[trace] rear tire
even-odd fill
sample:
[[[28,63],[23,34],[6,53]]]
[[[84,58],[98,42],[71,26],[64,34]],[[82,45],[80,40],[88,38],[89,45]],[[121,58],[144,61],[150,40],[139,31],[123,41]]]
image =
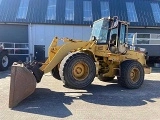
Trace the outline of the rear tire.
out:
[[[128,60],[123,62],[122,62],[120,66],[121,72],[120,77],[117,77],[118,81],[119,84],[123,87],[125,87],[131,89],[136,89],[138,88],[143,84],[144,80],[144,69],[142,65],[137,61],[132,60]]]
[[[3,50],[0,54],[0,71],[3,71],[8,69],[9,65],[9,57],[7,52],[3,52]]]
[[[58,65],[57,65],[52,69],[51,74],[55,79],[61,80],[59,73]]]
[[[93,59],[87,54],[80,52],[75,52],[77,53],[72,53],[66,56],[62,61],[60,65],[60,70],[59,68],[60,74],[60,76],[65,85],[72,88],[83,88],[91,84],[93,81],[95,77],[96,73],[96,67]]]

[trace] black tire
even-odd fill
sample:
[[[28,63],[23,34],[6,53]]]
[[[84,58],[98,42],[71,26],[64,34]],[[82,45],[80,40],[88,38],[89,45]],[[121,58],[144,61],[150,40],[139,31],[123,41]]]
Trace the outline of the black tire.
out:
[[[105,82],[109,82],[113,80],[115,78],[113,77],[103,77],[102,75],[98,75],[98,79],[101,81]]]
[[[9,65],[9,57],[7,52],[3,52],[3,50],[0,54],[0,71],[3,71],[8,69]]]
[[[57,65],[52,69],[51,74],[55,79],[61,80],[59,73],[58,65]]]
[[[77,52],[75,53],[71,53],[65,57],[62,61],[60,65],[60,69],[59,70],[60,76],[62,80],[67,87],[74,88],[78,89],[83,88],[91,84],[93,81],[95,77],[96,73],[96,67],[93,59],[87,54],[81,52]]]
[[[144,80],[144,69],[142,65],[137,61],[132,60],[128,60],[123,62],[122,62],[120,66],[120,77],[117,77],[118,81],[119,84],[123,87],[130,89],[136,89],[138,88],[143,84]]]

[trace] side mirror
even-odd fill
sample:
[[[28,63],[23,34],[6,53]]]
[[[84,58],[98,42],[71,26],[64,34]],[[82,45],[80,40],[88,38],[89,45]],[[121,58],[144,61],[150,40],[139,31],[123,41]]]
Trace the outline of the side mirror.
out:
[[[94,25],[90,25],[90,28],[94,27],[92,26]]]

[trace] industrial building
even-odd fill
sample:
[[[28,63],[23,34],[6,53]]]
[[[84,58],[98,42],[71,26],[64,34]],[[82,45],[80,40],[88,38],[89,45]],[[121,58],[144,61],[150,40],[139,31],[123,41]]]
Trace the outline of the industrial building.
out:
[[[129,42],[135,35],[135,45],[146,48],[149,54],[150,58],[154,58],[158,59],[160,55],[160,1],[156,0],[0,0],[0,42],[5,43],[5,48],[8,49],[10,55],[13,61],[19,61],[17,60],[25,61],[28,56],[32,56],[35,60],[43,61],[47,56],[48,48],[53,38],[57,35],[59,38],[66,37],[81,40],[89,40],[91,31],[90,25],[94,23],[92,22],[103,17],[114,16],[118,16],[119,20],[129,21],[130,23],[128,34]]]

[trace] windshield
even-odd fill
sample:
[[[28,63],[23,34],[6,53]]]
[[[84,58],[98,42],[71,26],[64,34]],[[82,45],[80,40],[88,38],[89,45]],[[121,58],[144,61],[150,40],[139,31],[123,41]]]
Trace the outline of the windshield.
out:
[[[95,36],[97,41],[97,43],[106,43],[107,39],[108,27],[108,21],[103,19],[101,20],[100,20],[94,23],[92,30],[92,32],[91,37]]]

